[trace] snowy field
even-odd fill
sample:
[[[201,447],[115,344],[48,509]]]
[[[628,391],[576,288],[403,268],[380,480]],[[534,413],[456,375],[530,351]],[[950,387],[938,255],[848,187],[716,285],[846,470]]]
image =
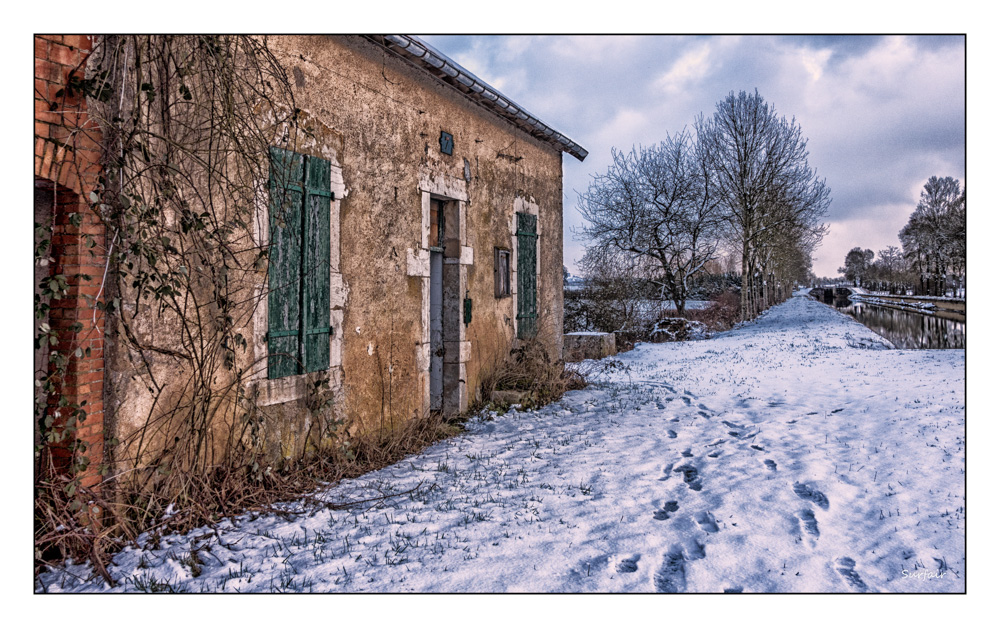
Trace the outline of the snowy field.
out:
[[[319,500],[356,505],[334,511],[312,501],[278,505],[296,515],[250,515],[161,540],[159,547],[130,547],[117,555],[108,569],[118,585],[112,590],[84,564],[43,574],[36,591],[171,590],[175,591],[702,592],[960,592],[966,589],[965,520],[965,350],[899,351],[846,315],[800,295],[766,313],[757,321],[709,340],[643,346],[613,359],[589,363],[595,384],[541,410],[473,419],[464,433],[393,466],[318,492]]]

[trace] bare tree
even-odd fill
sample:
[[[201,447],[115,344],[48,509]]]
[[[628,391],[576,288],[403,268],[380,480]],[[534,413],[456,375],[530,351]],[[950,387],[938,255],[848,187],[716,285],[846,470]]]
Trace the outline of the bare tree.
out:
[[[760,244],[760,256],[761,266],[765,271],[765,280],[764,291],[767,302],[776,303],[790,296],[792,287],[797,283],[809,283],[812,273],[812,253],[819,244],[825,234],[825,229],[811,228],[793,221],[789,221],[782,224],[772,231],[769,237]]]
[[[755,91],[752,95],[741,91],[738,95],[733,93],[719,103],[712,118],[700,117],[696,123],[698,145],[706,156],[711,176],[709,180],[713,196],[722,206],[731,236],[741,249],[742,261],[741,317],[745,320],[752,318],[763,306],[765,294],[762,285],[769,273],[763,264],[767,257],[766,249],[769,243],[782,240],[777,234],[783,226],[793,225],[818,237],[826,231],[821,221],[829,204],[829,189],[808,164],[806,142],[796,121],[777,116],[774,109]]]
[[[574,311],[577,328],[594,331],[613,332],[626,342],[633,342],[642,338],[656,320],[660,310],[654,306],[653,289],[648,278],[651,274],[649,264],[643,264],[641,259],[610,247],[589,247],[579,264],[588,280],[585,289],[575,294],[579,307]]]
[[[890,246],[878,251],[878,257],[874,262],[872,271],[874,280],[879,284],[878,289],[887,291],[891,294],[896,294],[902,287],[903,282],[904,262],[902,252],[897,246]]]
[[[662,294],[675,302],[678,312],[683,315],[690,288],[690,281],[716,253],[720,220],[717,201],[711,193],[706,152],[694,145],[689,133],[683,132],[667,138],[657,146],[633,148],[629,153],[613,150],[613,161],[606,174],[594,176],[586,192],[579,195],[581,212],[590,224],[581,231],[591,243],[591,248],[602,250],[604,256],[624,256],[634,260],[627,266],[645,269],[646,277],[661,288]]]

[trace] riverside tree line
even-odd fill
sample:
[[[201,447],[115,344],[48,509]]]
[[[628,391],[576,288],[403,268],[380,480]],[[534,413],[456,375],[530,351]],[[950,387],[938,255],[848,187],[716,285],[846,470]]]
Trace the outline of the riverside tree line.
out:
[[[653,288],[661,299],[673,300],[681,317],[697,281],[711,270],[739,268],[739,318],[746,321],[789,295],[796,282],[807,281],[811,273],[811,254],[827,231],[822,221],[830,202],[830,190],[808,163],[807,141],[797,121],[780,116],[759,94],[740,91],[719,102],[711,116],[698,115],[692,131],[681,131],[652,146],[635,146],[629,152],[613,149],[612,162],[606,173],[594,175],[586,192],[580,194],[579,208],[590,224],[580,231],[589,246],[580,266],[591,281],[613,283],[648,293]]]
[[[912,291],[916,295],[940,296],[964,294],[966,270],[966,194],[964,186],[955,178],[932,176],[924,185],[917,207],[899,233],[901,247],[891,246],[879,251],[877,258],[873,250],[854,247],[845,258],[845,265],[837,270],[846,280],[855,286],[891,294],[905,294]]]

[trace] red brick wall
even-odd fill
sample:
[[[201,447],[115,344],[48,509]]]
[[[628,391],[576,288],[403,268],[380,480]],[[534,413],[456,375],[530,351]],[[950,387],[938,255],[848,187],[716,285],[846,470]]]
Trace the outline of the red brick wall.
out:
[[[95,187],[99,171],[100,137],[95,123],[87,117],[86,101],[80,93],[69,94],[66,86],[71,72],[83,79],[85,62],[92,49],[92,37],[79,35],[40,35],[35,37],[34,123],[35,129],[35,186],[52,190],[55,198],[52,244],[53,273],[67,276],[69,288],[65,298],[52,300],[49,324],[62,338],[56,349],[71,356],[59,393],[50,402],[50,412],[54,412],[60,395],[65,395],[71,404],[85,403],[86,419],[78,429],[77,438],[87,443],[87,456],[92,463],[82,477],[84,485],[93,486],[101,480],[98,467],[103,455],[104,315],[96,306],[101,297],[107,254],[105,229],[86,201]],[[55,451],[55,457],[60,464],[69,464],[66,452]],[[76,226],[70,221],[75,212],[81,221]],[[78,348],[84,353],[80,358],[74,355]],[[79,273],[90,277],[73,277]]]

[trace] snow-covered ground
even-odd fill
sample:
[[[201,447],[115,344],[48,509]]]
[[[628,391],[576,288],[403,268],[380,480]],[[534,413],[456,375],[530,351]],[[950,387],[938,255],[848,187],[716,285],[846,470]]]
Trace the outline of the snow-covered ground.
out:
[[[300,515],[250,514],[181,536],[163,537],[158,548],[131,547],[118,554],[109,568],[118,590],[237,591],[293,591],[906,592],[960,592],[965,590],[965,350],[899,351],[849,317],[811,299],[799,295],[747,325],[704,341],[639,346],[627,354],[589,364],[595,384],[541,410],[474,419],[466,432],[388,468],[323,490],[316,496],[329,502],[357,504],[343,511],[302,502],[279,505]],[[63,571],[45,573],[35,587],[40,591],[102,591],[110,588],[85,565],[67,565]]]

